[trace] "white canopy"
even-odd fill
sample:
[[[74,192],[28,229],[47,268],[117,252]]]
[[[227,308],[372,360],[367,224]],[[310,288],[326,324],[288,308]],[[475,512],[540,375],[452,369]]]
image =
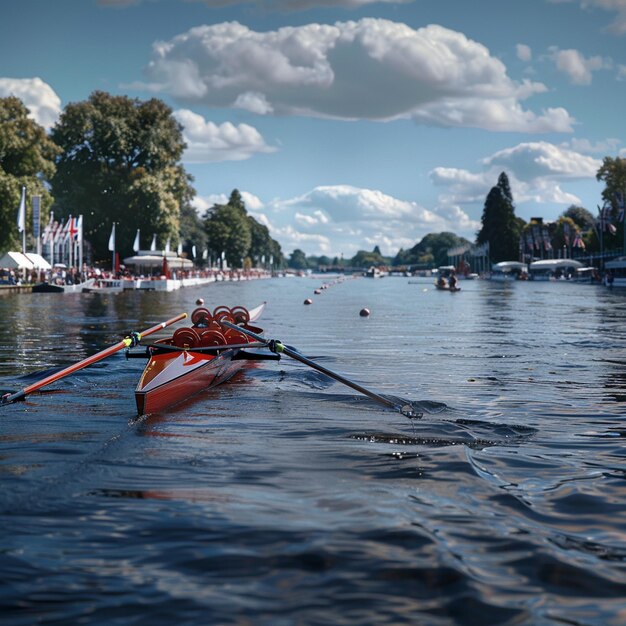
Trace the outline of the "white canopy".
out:
[[[155,255],[141,254],[126,258],[123,261],[125,265],[131,265],[137,267],[154,268],[163,266],[164,255]],[[191,260],[181,257],[166,255],[167,261],[169,269],[193,269],[193,263]]]
[[[30,260],[33,265],[35,269],[41,269],[46,270],[51,269],[51,265],[45,258],[40,255],[36,253],[27,253],[25,256]]]
[[[533,262],[529,265],[530,270],[555,270],[561,268],[578,268],[583,267],[583,263],[572,259],[546,259]]]
[[[34,265],[23,253],[8,251],[0,259],[0,268],[13,269],[34,269]]]

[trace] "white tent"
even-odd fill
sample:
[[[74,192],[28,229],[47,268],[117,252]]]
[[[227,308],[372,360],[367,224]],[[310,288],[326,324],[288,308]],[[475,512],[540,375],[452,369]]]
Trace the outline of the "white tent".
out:
[[[0,268],[13,269],[27,269],[29,270],[34,269],[34,265],[23,253],[8,251],[0,259]]]
[[[36,253],[26,253],[26,257],[30,260],[33,265],[35,269],[46,270],[51,269],[51,265],[45,258],[40,255]]]
[[[167,260],[167,264],[170,270],[175,269],[192,269],[194,265],[192,261],[182,257],[178,257],[171,253],[164,256],[145,254],[139,254],[123,259],[123,263],[128,266],[148,268],[161,268],[165,257]]]

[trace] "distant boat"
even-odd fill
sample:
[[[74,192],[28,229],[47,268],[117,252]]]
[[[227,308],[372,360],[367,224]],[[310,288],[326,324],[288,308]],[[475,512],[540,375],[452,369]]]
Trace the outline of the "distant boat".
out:
[[[508,281],[519,280],[528,276],[528,265],[524,263],[515,261],[504,261],[492,265],[490,280],[507,282]]]
[[[383,276],[384,275],[382,271],[379,268],[372,266],[365,272],[365,276],[367,277],[374,278],[379,278]]]
[[[577,269],[583,267],[582,263],[578,261],[570,259],[547,259],[533,262],[529,265],[529,278],[532,280],[541,280],[545,281],[552,280],[560,280],[569,279],[574,276]]]
[[[437,279],[435,283],[435,287],[440,290],[444,290],[452,292],[460,291],[461,288],[456,285],[452,287],[450,285],[450,278],[454,275],[456,279],[455,271],[455,267],[451,265],[447,266],[440,266],[437,270]]]
[[[89,279],[81,283],[73,284],[59,284],[44,282],[33,286],[32,291],[34,293],[82,293],[83,290],[92,287],[95,279]]]

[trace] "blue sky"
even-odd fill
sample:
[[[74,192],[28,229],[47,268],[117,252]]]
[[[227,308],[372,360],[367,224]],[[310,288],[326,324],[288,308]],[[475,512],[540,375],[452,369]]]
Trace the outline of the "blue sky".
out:
[[[6,0],[0,4],[0,96],[18,95],[40,123],[49,128],[67,103],[84,100],[96,89],[143,99],[157,96],[168,103],[183,126],[188,147],[183,162],[194,178],[199,213],[237,188],[242,192],[249,212],[268,227],[287,255],[297,247],[310,254],[348,257],[378,245],[384,254],[394,255],[400,248],[409,248],[429,232],[451,231],[472,240],[479,227],[484,200],[502,170],[510,177],[517,216],[555,219],[573,203],[595,212],[602,188],[594,178],[604,156],[626,156],[626,0],[250,0]]]

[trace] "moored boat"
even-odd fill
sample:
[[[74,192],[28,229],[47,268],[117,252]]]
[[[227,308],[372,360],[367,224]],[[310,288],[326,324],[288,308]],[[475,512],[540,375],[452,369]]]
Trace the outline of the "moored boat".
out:
[[[578,269],[584,266],[581,262],[571,259],[546,259],[533,262],[529,265],[529,278],[532,280],[544,280],[542,281],[570,279]]]
[[[505,282],[516,280],[523,280],[528,278],[528,265],[525,263],[514,261],[504,261],[492,265],[490,280]]]
[[[607,271],[607,275],[604,280],[606,286],[611,287],[615,287],[626,288],[626,255],[605,263],[605,268]]]
[[[263,304],[249,311],[242,307],[216,307],[212,313],[202,307],[196,309],[191,316],[193,326],[176,329],[171,337],[147,346],[149,360],[143,372],[135,391],[137,410],[139,415],[161,411],[202,391],[227,381],[237,372],[255,360],[279,358],[272,353],[259,351],[265,344],[254,343],[242,332],[232,329],[226,329],[218,322],[225,320],[257,334],[263,333],[261,329],[251,324],[259,318],[264,308]],[[247,348],[258,350],[250,353]]]
[[[122,293],[126,288],[125,283],[129,283],[129,290],[134,288],[133,282],[120,279],[95,279],[91,285],[83,286],[82,291],[84,293]]]

